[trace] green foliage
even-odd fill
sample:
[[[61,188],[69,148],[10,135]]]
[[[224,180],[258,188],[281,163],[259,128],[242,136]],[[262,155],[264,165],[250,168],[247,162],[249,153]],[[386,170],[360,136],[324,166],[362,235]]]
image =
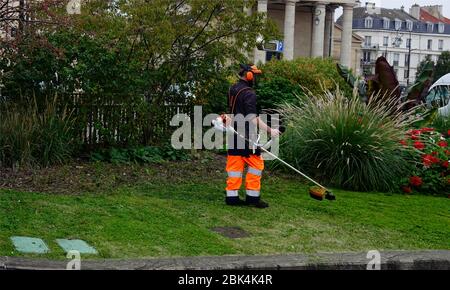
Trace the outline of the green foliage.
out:
[[[346,81],[348,85],[352,88],[354,92],[357,92],[361,100],[365,102],[367,101],[367,91],[366,84],[365,80],[360,77],[356,77],[351,70],[345,66],[338,63],[337,68],[338,72],[342,78]]]
[[[249,16],[244,12],[244,2],[226,1],[190,0],[180,2],[163,0],[148,0],[114,1],[92,0],[84,3],[80,15],[74,15],[67,25],[41,26],[31,26],[26,31],[26,37],[22,37],[13,42],[2,41],[0,63],[2,94],[12,101],[19,102],[25,96],[34,94],[40,107],[45,101],[45,97],[55,91],[64,95],[60,103],[72,107],[79,135],[89,127],[93,130],[83,140],[88,145],[131,146],[161,143],[168,135],[168,121],[174,114],[173,105],[190,107],[197,102],[205,106],[207,112],[224,108],[223,97],[229,88],[225,78],[229,75],[228,66],[246,60],[245,52],[254,48],[258,34],[271,39],[277,35],[275,25],[266,19],[265,15],[259,13]],[[50,5],[46,9],[55,14],[66,14],[65,10]],[[249,1],[247,5],[255,5],[256,1]],[[80,92],[79,96],[71,96],[75,92]]]
[[[396,181],[407,173],[408,163],[402,156],[404,148],[397,142],[404,136],[407,126],[413,118],[407,121],[409,115],[398,112],[393,113],[396,102],[384,103],[378,101],[376,96],[371,98],[367,104],[360,101],[358,97],[347,99],[339,91],[333,94],[329,92],[322,96],[317,95],[309,98],[301,98],[301,105],[291,105],[287,104],[282,107],[282,114],[285,118],[287,130],[282,137],[281,157],[309,173],[335,186],[360,191],[371,191],[375,190],[388,191],[398,190]]]
[[[424,102],[429,89],[433,83],[434,69],[434,65],[431,61],[423,64],[422,67],[421,72],[417,74],[416,80],[414,84],[407,88],[407,95],[408,95],[407,99],[417,104]]]
[[[436,81],[443,76],[449,73],[450,73],[450,51],[446,51],[442,52],[438,59],[436,63],[434,81]]]
[[[278,105],[286,102],[291,103],[296,101],[297,99],[295,96],[302,93],[302,90],[300,86],[296,84],[294,84],[289,80],[285,78],[279,76],[275,76],[269,80],[264,80],[259,83],[257,88],[258,98],[258,106],[265,109],[274,108]]]
[[[160,147],[150,146],[131,148],[112,148],[97,150],[91,154],[91,160],[96,161],[109,162],[115,164],[120,164],[139,163],[143,164],[150,163],[160,163],[164,161],[185,161],[190,159],[189,155],[186,151],[173,149],[170,145]]]
[[[404,146],[410,148],[407,158],[410,163],[409,175],[405,175],[400,182],[403,191],[407,193],[417,192],[428,193],[446,194],[450,193],[450,174],[449,165],[450,147],[448,146],[450,139],[445,137],[440,133],[434,130],[434,128],[425,127],[420,129],[410,130],[401,142]]]
[[[445,136],[450,137],[450,116],[436,116],[433,120],[430,125],[430,127],[435,128],[436,131],[444,135]]]
[[[258,96],[258,102],[261,103],[263,108],[272,109],[284,102],[297,102],[295,95],[308,93],[309,90],[313,95],[318,94],[324,90],[336,91],[338,87],[345,92],[345,94],[350,96],[352,92],[348,84],[340,77],[335,64],[332,59],[308,58],[299,58],[292,61],[271,61],[262,66],[263,75],[258,81],[258,86],[257,90]]]
[[[39,165],[40,166],[46,166],[57,163],[63,163],[72,157],[72,154],[78,149],[78,145],[73,128],[75,119],[66,109],[57,107],[58,102],[56,97],[46,102],[45,107],[40,108],[34,103],[29,103],[18,105],[5,102],[0,104],[0,166],[8,166],[19,167]]]
[[[435,108],[427,109],[423,107],[416,107],[415,111],[417,112],[418,117],[417,121],[413,122],[411,127],[418,129],[419,128],[428,127],[436,121],[439,117],[439,115],[438,108]]]
[[[432,60],[430,55],[426,55],[426,56],[419,64],[417,70],[416,77],[418,77],[430,63],[432,64],[435,70],[434,79],[433,77],[433,82],[435,82],[440,78],[450,72],[450,51],[445,51],[440,54],[436,63]]]

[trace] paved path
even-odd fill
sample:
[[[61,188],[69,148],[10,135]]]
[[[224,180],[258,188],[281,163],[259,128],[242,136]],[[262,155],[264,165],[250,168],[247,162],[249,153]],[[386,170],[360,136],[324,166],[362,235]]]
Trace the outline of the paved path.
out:
[[[133,270],[137,269],[144,270],[240,270],[244,269],[261,270],[288,269],[302,270],[317,269],[366,269],[369,260],[366,253],[326,253],[311,255],[296,254],[288,255],[246,256],[193,257],[122,260],[81,260],[81,269],[118,270]],[[387,251],[381,252],[381,269],[431,269],[450,270],[450,250],[436,250],[434,251]],[[0,257],[0,269],[50,269],[61,270],[66,268],[67,261],[59,261],[14,257]]]

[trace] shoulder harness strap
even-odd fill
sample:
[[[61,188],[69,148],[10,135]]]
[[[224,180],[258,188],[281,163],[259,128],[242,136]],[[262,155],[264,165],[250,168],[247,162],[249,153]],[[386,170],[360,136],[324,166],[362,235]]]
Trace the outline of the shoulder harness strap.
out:
[[[235,97],[231,95],[231,90],[230,88],[229,95],[229,103],[231,107],[231,109],[230,113],[233,114],[234,114],[234,112],[236,101],[239,96],[243,91],[247,90],[251,90],[251,88],[249,87],[245,87],[238,91],[238,92]]]

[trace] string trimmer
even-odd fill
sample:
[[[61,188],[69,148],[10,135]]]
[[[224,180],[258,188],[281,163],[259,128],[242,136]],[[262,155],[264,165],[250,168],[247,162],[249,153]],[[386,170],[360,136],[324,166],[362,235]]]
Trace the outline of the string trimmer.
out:
[[[325,187],[288,163],[277,156],[268,150],[266,149],[272,141],[272,139],[265,144],[258,144],[258,141],[254,142],[254,141],[249,140],[240,134],[231,126],[225,126],[224,123],[223,118],[219,116],[219,117],[212,121],[215,128],[223,132],[231,132],[236,135],[257,147],[258,147],[266,153],[279,161],[289,168],[302,176],[316,185],[309,188],[309,193],[311,197],[317,200],[322,201],[324,198],[328,200],[335,200],[336,198],[334,194],[329,190]]]

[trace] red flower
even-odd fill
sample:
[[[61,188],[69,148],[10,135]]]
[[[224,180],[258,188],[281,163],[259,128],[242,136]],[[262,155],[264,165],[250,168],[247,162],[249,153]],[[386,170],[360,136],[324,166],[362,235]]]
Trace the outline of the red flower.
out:
[[[417,149],[421,150],[425,148],[425,144],[419,141],[415,141],[413,146]]]
[[[442,165],[444,168],[448,168],[449,164],[449,161],[447,160],[443,162]]]
[[[446,155],[450,155],[450,151],[449,150],[445,150]]]
[[[411,139],[414,140],[419,140],[419,137],[416,135],[411,135]]]
[[[434,151],[431,153],[431,155],[436,156],[438,155],[438,152]]]
[[[447,133],[448,136],[450,136],[450,130],[448,130]]]
[[[407,142],[404,140],[400,140],[399,143],[404,146],[407,146]]]
[[[434,131],[434,128],[424,127],[426,128],[422,128],[421,131],[424,132],[430,132]]]
[[[408,186],[402,186],[402,188],[401,188],[403,192],[408,193],[408,194],[412,193],[412,188]]]
[[[411,130],[410,133],[412,135],[420,135],[421,134],[421,130]]]
[[[440,160],[438,158],[434,156],[429,154],[424,154],[422,158],[422,163],[426,166],[431,166],[432,164],[439,163]]]
[[[423,183],[421,178],[417,176],[414,176],[410,177],[410,183],[412,186],[419,187]]]
[[[449,144],[445,141],[442,140],[438,142],[437,145],[441,147],[447,147],[448,145]]]

